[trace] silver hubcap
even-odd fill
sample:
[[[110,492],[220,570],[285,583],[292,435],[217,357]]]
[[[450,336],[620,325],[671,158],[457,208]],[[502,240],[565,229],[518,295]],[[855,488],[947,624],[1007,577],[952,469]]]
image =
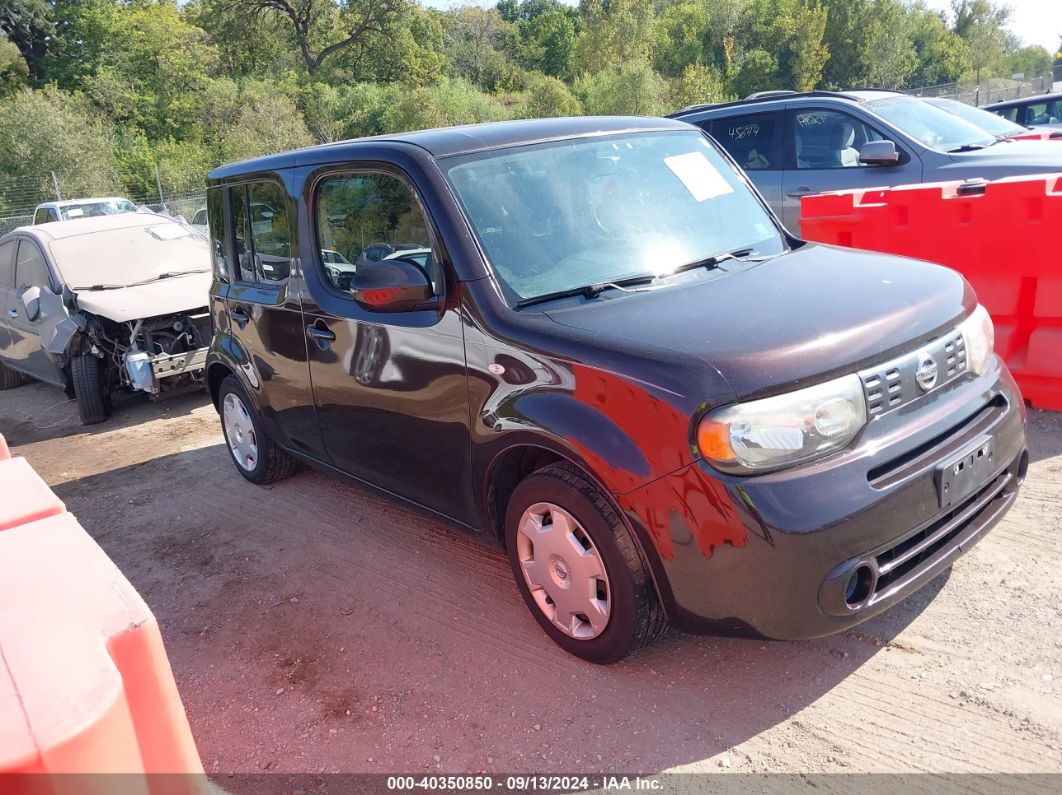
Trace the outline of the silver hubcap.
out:
[[[246,471],[253,471],[258,463],[258,448],[256,436],[251,418],[242,400],[233,393],[228,393],[224,398],[222,411],[223,425],[226,438],[233,456],[238,465]]]
[[[538,503],[529,507],[520,519],[517,534],[517,554],[525,580],[537,606],[554,625],[568,636],[580,639],[591,639],[601,634],[607,626],[611,605],[609,584],[603,561],[592,540],[578,521],[564,509],[550,503]]]

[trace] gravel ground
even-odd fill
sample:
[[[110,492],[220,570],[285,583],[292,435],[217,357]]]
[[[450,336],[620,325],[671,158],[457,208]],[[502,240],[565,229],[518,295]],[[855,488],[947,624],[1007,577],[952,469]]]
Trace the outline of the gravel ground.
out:
[[[263,772],[661,771],[667,769],[748,772],[1062,772],[1062,415],[1032,411],[1028,430],[1033,460],[1022,496],[1004,521],[953,569],[901,605],[849,632],[815,642],[766,642],[693,636],[671,631],[658,645],[614,667],[597,667],[565,655],[542,634],[520,600],[503,556],[354,485],[308,470],[270,488],[253,487],[238,475],[225,452],[215,411],[201,392],[156,403],[129,398],[110,422],[84,430],[59,390],[30,384],[0,396],[0,432],[45,478],[149,602],[157,616],[205,767],[212,774]]]

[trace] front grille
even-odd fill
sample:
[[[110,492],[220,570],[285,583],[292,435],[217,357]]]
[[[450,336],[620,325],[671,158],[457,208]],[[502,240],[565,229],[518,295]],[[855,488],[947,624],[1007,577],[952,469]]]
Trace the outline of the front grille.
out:
[[[898,408],[933,390],[939,388],[965,372],[967,368],[965,342],[960,331],[954,329],[921,348],[879,365],[864,370],[859,373],[870,418]],[[924,356],[930,356],[936,365],[937,371],[936,383],[928,390],[921,388],[916,379],[916,372]]]
[[[878,577],[871,602],[890,591],[901,587],[942,554],[946,553],[967,529],[982,526],[998,513],[1007,501],[1013,498],[1013,490],[1006,490],[1013,477],[1009,472],[1004,471],[961,504],[936,519],[928,526],[875,556],[878,572]]]

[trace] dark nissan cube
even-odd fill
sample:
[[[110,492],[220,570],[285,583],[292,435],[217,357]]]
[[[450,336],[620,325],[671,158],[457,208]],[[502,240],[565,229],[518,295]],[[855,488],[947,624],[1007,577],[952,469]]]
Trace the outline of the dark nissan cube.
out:
[[[301,461],[369,484],[507,550],[520,593],[543,630],[565,650],[595,662],[613,662],[655,639],[667,624],[713,632],[796,640],[840,631],[885,610],[932,579],[981,538],[1013,504],[1026,470],[1025,409],[1012,377],[993,351],[993,324],[960,274],[923,262],[808,243],[789,236],[733,162],[700,131],[677,120],[582,118],[489,124],[336,143],[221,167],[210,174],[208,209],[215,268],[208,380],[235,466],[252,483],[267,483],[289,475]],[[292,516],[293,533],[313,516]]]

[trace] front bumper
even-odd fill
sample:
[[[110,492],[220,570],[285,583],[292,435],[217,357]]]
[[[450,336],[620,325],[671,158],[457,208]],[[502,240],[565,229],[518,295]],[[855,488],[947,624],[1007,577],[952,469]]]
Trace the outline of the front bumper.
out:
[[[673,622],[688,629],[727,634],[749,634],[781,639],[813,638],[841,631],[885,610],[933,579],[986,533],[1013,504],[1028,461],[1024,432],[1025,409],[1013,378],[996,356],[986,373],[979,377],[968,375],[899,409],[873,418],[848,450],[814,464],[751,478],[725,476],[699,461],[618,499],[642,538],[657,549],[656,580]],[[940,464],[985,437],[993,439],[993,462],[971,494],[942,509],[935,475]]]
[[[208,348],[204,347],[196,350],[172,354],[159,354],[152,356],[146,353],[132,353],[125,357],[124,365],[127,377],[133,389],[146,392],[152,395],[157,395],[164,391],[166,383],[170,383],[182,376],[198,377],[205,370]]]

